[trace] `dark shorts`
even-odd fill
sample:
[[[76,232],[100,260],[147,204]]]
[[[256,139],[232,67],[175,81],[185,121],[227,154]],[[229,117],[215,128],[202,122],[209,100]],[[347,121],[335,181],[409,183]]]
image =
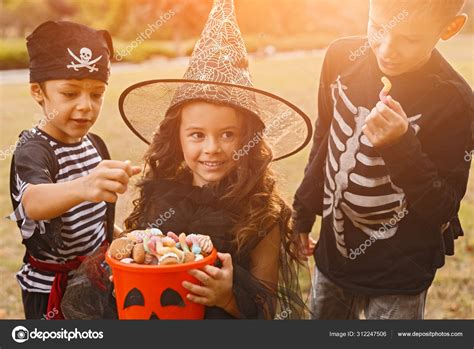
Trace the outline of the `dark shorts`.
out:
[[[49,293],[27,292],[29,291],[22,290],[22,298],[25,316],[25,319],[41,319],[47,317],[47,308],[49,296]]]

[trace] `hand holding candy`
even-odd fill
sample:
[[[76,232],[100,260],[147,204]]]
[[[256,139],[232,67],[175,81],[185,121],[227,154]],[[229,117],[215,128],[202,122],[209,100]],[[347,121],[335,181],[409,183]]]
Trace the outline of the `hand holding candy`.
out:
[[[362,125],[362,130],[373,146],[378,147],[389,145],[394,143],[407,132],[409,125],[407,116],[400,104],[391,97],[388,94],[391,88],[391,83],[387,78],[383,77],[382,80],[384,87],[380,93],[380,97],[381,101],[377,103],[366,118],[364,127]]]
[[[190,301],[208,306],[215,306],[225,308],[230,302],[233,296],[233,268],[231,255],[226,253],[218,253],[218,258],[222,261],[223,265],[221,269],[213,266],[208,265],[199,270],[197,269],[190,270],[188,273],[193,276],[203,284],[201,285],[194,284],[186,281],[182,282],[183,287],[190,291],[187,297]]]

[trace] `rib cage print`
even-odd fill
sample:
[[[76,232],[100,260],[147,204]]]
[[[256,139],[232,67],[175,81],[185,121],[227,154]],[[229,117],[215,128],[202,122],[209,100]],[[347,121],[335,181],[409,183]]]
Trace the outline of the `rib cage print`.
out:
[[[355,107],[346,94],[347,87],[343,85],[339,76],[331,86],[331,90],[334,108],[333,113],[333,119],[330,129],[328,152],[325,165],[325,177],[323,211],[323,218],[330,217],[337,248],[344,257],[349,258],[345,238],[345,225],[349,223],[369,236],[377,232],[377,239],[386,239],[394,236],[398,229],[398,225],[387,227],[388,222],[406,208],[407,204],[403,190],[392,183],[384,162],[375,150],[367,137],[363,134],[362,129],[366,118],[370,112],[366,107]],[[421,114],[408,118],[411,125],[417,134],[420,126],[414,123],[422,116]],[[385,227],[382,232],[381,226]]]

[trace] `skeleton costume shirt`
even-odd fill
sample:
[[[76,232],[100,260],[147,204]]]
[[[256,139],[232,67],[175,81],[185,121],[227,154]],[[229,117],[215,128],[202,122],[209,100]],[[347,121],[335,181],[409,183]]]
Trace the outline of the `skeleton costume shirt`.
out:
[[[294,204],[296,229],[304,234],[310,232],[316,215],[322,216],[320,236],[315,252],[316,263],[321,272],[340,286],[365,294],[417,293],[428,288],[434,277],[436,269],[444,265],[444,254],[453,254],[453,240],[463,234],[457,215],[461,200],[466,190],[470,161],[464,156],[470,149],[473,102],[472,90],[436,49],[426,64],[418,70],[390,78],[393,86],[390,95],[401,104],[409,120],[409,130],[393,145],[375,148],[361,130],[366,118],[379,99],[382,73],[379,69],[374,54],[368,49],[361,57],[354,54],[361,47],[368,47],[367,38],[348,38],[336,41],[330,46],[323,65],[319,90],[319,115],[316,125],[313,145],[303,181],[296,194]]]

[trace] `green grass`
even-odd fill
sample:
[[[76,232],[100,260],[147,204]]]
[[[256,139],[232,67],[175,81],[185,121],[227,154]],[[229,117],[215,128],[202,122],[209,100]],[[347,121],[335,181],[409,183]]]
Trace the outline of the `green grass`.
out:
[[[460,212],[460,218],[465,231],[465,236],[456,242],[456,256],[446,258],[446,265],[438,272],[428,297],[426,317],[434,319],[454,319],[473,318],[472,294],[474,294],[473,270],[474,260],[474,241],[472,237],[474,232],[474,184],[471,178]],[[151,62],[137,67],[133,72],[112,72],[112,76],[101,115],[93,130],[104,138],[111,151],[113,158],[123,160],[129,159],[138,164],[146,148],[126,127],[120,117],[117,105],[119,94],[128,86],[139,81],[157,78],[172,78],[181,77],[187,67],[181,64],[168,64],[161,62]],[[316,113],[316,96],[321,64],[323,58],[322,54],[311,57],[304,57],[283,59],[261,58],[251,60],[251,71],[255,85],[260,88],[279,94],[296,104],[314,120]],[[23,318],[20,293],[14,274],[20,266],[24,250],[21,244],[19,232],[15,224],[4,219],[0,224],[0,279],[2,283],[0,290],[0,318]],[[1,141],[0,150],[4,150],[16,141],[19,131],[30,127],[39,119],[40,111],[28,94],[28,85],[22,84],[0,86],[0,98],[2,109],[0,125]],[[279,175],[283,194],[289,203],[302,177],[309,150],[309,146],[293,157],[274,164],[274,169]],[[474,82],[472,61],[472,56],[466,55],[466,47],[472,47],[472,37],[458,37],[454,41],[442,44],[441,49],[451,63],[473,87]],[[11,208],[8,185],[10,157],[0,163],[0,213],[3,217],[10,213]],[[119,198],[117,220],[120,225],[130,209],[132,191]],[[315,238],[319,227],[319,219],[312,231]]]

